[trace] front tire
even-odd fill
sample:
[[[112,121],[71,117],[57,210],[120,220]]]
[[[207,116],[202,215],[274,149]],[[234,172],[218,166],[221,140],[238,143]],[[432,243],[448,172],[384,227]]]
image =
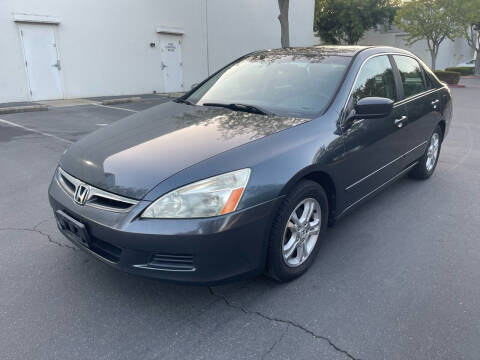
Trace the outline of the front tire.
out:
[[[312,264],[318,252],[320,240],[327,227],[328,219],[328,198],[323,188],[313,181],[303,180],[297,185],[283,201],[278,210],[273,223],[270,238],[267,263],[267,274],[279,282],[289,281],[302,275]]]
[[[415,166],[409,174],[410,177],[418,179],[425,180],[429,178],[433,173],[436,167],[440,153],[443,137],[443,133],[441,127],[437,126],[432,135],[428,143],[427,147],[423,156],[419,159],[419,163]]]

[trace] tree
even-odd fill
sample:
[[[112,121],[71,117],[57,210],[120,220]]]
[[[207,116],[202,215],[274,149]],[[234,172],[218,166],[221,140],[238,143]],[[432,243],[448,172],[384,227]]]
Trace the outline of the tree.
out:
[[[447,38],[453,41],[460,33],[456,20],[451,0],[412,0],[404,3],[402,7],[398,10],[395,20],[400,29],[409,34],[408,43],[410,45],[421,40],[426,40],[431,57],[431,66],[434,71],[436,67],[436,61],[441,43]]]
[[[456,17],[456,21],[460,27],[463,35],[467,41],[468,45],[476,52],[475,75],[480,75],[480,0],[452,0],[453,11]]]
[[[316,0],[315,6],[314,25],[314,30],[319,37],[325,42],[331,44],[339,44],[343,43],[352,44],[356,44],[363,36],[365,32],[380,25],[388,26],[392,23],[398,4],[398,0]]]
[[[282,48],[286,48],[290,46],[289,33],[289,21],[288,17],[289,9],[289,0],[278,0],[278,2],[280,13],[278,17],[280,23],[281,29],[281,44]]]

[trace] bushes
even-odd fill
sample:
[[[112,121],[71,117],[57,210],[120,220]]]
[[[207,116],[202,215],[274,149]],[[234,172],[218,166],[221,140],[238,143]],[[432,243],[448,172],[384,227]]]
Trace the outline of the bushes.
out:
[[[446,68],[445,71],[453,72],[457,72],[461,74],[463,76],[469,75],[473,75],[474,73],[474,67],[448,67],[450,68]]]
[[[438,70],[434,71],[435,75],[442,81],[448,83],[446,84],[450,84],[457,85],[460,79],[461,73],[452,71],[447,71]]]
[[[461,76],[473,75],[474,73],[474,68],[472,67],[449,67],[444,70],[445,71],[439,70],[434,71],[434,72],[438,78],[442,81],[446,82],[447,84],[451,84],[456,85],[459,81]]]

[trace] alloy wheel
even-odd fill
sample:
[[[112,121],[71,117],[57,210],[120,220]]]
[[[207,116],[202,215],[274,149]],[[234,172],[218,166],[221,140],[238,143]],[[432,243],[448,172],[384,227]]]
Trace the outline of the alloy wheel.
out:
[[[312,198],[307,198],[298,204],[292,212],[287,222],[284,233],[283,240],[283,258],[286,264],[290,267],[295,267],[299,266],[305,262],[312,252],[318,239],[321,227],[322,214],[320,205],[316,199]]]
[[[439,135],[436,131],[432,136],[429,145],[427,152],[426,167],[427,171],[430,172],[434,167],[438,156],[440,143],[440,139]]]

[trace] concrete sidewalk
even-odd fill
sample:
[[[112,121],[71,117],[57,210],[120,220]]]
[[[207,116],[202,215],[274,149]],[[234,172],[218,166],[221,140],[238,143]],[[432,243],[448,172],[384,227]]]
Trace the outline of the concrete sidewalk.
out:
[[[0,103],[0,114],[5,114],[21,112],[37,111],[48,110],[46,106],[37,102],[10,102],[8,103]]]
[[[463,76],[460,81],[459,84],[463,85],[466,87],[480,88],[480,77],[476,76]]]

